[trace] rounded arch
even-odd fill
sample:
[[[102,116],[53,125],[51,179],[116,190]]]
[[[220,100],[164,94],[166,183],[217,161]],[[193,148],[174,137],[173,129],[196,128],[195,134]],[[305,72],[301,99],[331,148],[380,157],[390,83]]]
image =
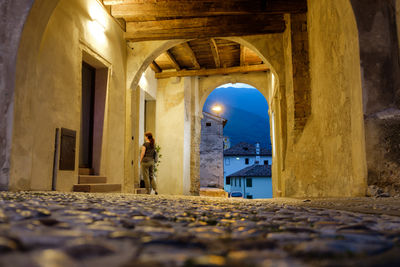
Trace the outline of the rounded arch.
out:
[[[264,79],[256,81],[256,80],[251,78],[255,76],[233,75],[225,75],[216,80],[212,80],[202,88],[199,89],[202,91],[202,95],[201,95],[199,104],[200,110],[202,110],[207,99],[211,92],[220,86],[230,83],[242,83],[247,84],[257,89],[264,97],[268,103],[268,106],[270,106],[270,102],[268,94],[269,90],[274,88],[268,86],[269,77],[264,77]]]
[[[169,49],[173,47],[182,43],[190,41],[191,39],[185,40],[174,40],[158,42],[145,42],[134,44],[134,50],[142,51],[145,50],[149,51],[145,58],[135,64],[131,64],[134,66],[140,66],[136,69],[128,70],[128,72],[133,71],[134,73],[131,79],[127,81],[128,83],[128,88],[132,89],[136,88],[140,80],[142,74],[155,59],[160,55]],[[268,59],[271,55],[267,49],[264,51],[260,51],[262,47],[261,43],[257,46],[255,43],[259,40],[254,40],[254,42],[247,40],[243,37],[221,37],[221,39],[225,39],[239,44],[245,46],[255,52],[270,69],[274,76],[277,84],[274,89],[279,88],[279,77],[284,76],[283,73],[279,75],[275,68]],[[151,49],[144,50],[145,46],[151,46]]]

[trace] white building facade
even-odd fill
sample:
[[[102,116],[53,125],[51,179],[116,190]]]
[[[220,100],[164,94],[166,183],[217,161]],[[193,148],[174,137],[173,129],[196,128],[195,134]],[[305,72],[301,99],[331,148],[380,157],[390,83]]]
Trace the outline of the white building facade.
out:
[[[240,192],[243,198],[252,199],[268,198],[272,198],[272,188],[271,169],[271,165],[252,165],[228,176],[226,178],[230,183],[230,194]]]
[[[259,165],[272,165],[272,154],[270,149],[260,147],[258,143],[254,145],[248,143],[242,142],[224,151],[224,190],[227,192],[232,192],[231,186],[232,184],[227,177],[228,176],[245,168],[256,164]],[[264,187],[264,183],[260,183]],[[272,184],[270,187],[272,188]]]

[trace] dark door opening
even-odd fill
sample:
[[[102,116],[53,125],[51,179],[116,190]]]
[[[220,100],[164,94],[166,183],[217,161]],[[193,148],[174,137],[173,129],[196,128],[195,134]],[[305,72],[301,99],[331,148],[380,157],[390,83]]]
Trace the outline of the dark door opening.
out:
[[[96,69],[84,62],[82,64],[82,97],[81,120],[80,147],[79,168],[92,168],[93,150],[93,133],[94,111],[95,84],[95,79],[96,73]]]

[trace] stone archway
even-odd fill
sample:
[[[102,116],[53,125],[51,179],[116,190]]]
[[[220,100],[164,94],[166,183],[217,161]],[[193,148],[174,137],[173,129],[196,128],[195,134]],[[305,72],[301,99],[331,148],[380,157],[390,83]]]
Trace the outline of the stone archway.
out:
[[[279,90],[282,95],[277,95],[277,99],[281,99],[283,109],[282,114],[288,114],[284,126],[289,134],[285,157],[279,171],[284,177],[284,195],[291,196],[307,195],[311,196],[324,195],[362,195],[364,185],[365,147],[363,143],[364,129],[362,117],[361,85],[359,69],[360,61],[356,55],[358,51],[358,33],[349,0],[343,0],[334,2],[309,0],[310,46],[311,76],[311,102],[314,110],[304,129],[305,133],[299,139],[300,143],[290,142],[290,128],[293,122],[290,114],[294,114],[289,103],[294,102],[291,81],[292,72],[285,67],[275,66],[271,56],[267,56],[276,69],[280,81],[279,88],[286,91]],[[41,0],[34,1],[27,0],[17,5],[10,2],[5,3],[8,7],[21,13],[19,27],[9,32],[16,32],[6,51],[7,67],[10,72],[2,72],[6,86],[1,92],[6,92],[6,98],[2,98],[7,115],[2,117],[1,137],[2,154],[0,159],[2,188],[8,188],[9,166],[11,152],[12,121],[20,120],[10,110],[12,105],[19,102],[13,98],[14,88],[14,75],[16,67],[16,55],[23,60],[18,65],[35,62],[35,50],[39,49],[43,34],[52,12],[59,1]],[[134,52],[128,56],[137,58],[128,62],[127,71],[126,90],[134,89],[138,75],[147,67],[149,56],[162,47],[161,51],[180,42],[172,41],[170,42],[150,42],[133,44]],[[279,50],[274,47],[269,54],[275,55],[290,66],[291,58],[285,56],[287,51],[291,50],[289,41]],[[249,37],[242,38],[262,52],[268,42],[268,38]],[[340,100],[337,109],[352,115],[346,116],[336,113],[332,117],[325,109],[332,106],[330,100],[336,97]],[[317,150],[309,152],[301,149],[311,142],[317,143]],[[347,147],[343,153],[344,157],[333,159],[328,155],[337,153],[342,147]],[[352,170],[344,173],[336,169],[339,162],[343,169]],[[31,13],[22,32],[22,26],[29,12]],[[341,192],[340,187],[357,188]],[[304,166],[310,166],[314,172],[306,171]],[[3,26],[1,32],[7,32],[9,28]],[[311,152],[321,157],[307,156]],[[22,71],[19,75],[22,79],[25,75]],[[324,29],[325,25],[330,27],[328,31]],[[19,188],[26,188],[24,182]],[[16,46],[19,41],[19,51]],[[324,145],[322,140],[328,140]],[[336,177],[342,177],[336,182]],[[333,137],[339,133],[340,137]],[[330,132],[335,129],[335,134]],[[323,126],[317,124],[322,122]]]
[[[279,75],[284,76],[284,65],[282,45],[280,39],[277,40],[270,36],[264,36],[248,37],[238,38],[240,37],[224,38],[241,44],[250,48],[257,53],[260,57],[270,68],[270,72],[274,74],[274,90],[264,90],[264,96],[273,102],[273,97],[277,95],[281,84],[285,84],[278,79]],[[181,40],[179,41],[151,42],[144,42],[131,44],[133,51],[144,51],[148,53],[138,57],[132,57],[128,58],[128,70],[129,76],[127,82],[127,95],[135,92],[138,83],[142,74],[154,59],[167,50],[172,47],[188,40]],[[190,194],[198,195],[199,189],[199,158],[199,154],[200,132],[200,124],[201,116],[196,112],[192,112],[191,119],[192,123],[191,130],[191,143],[186,145],[191,147],[190,166],[190,180],[185,184],[191,184],[185,188],[190,188]],[[134,177],[138,177],[139,171],[135,163],[132,168],[131,159],[137,163],[137,152],[135,148],[129,151],[132,141],[130,137],[141,133],[132,133],[127,133],[126,144],[126,170],[129,170],[125,177],[125,183],[126,187],[131,187],[134,183]],[[130,115],[127,119],[127,129],[135,132],[131,119]],[[195,106],[199,107],[203,92],[200,92],[199,98],[195,100]],[[131,103],[127,103],[127,110],[131,110]],[[278,71],[273,65],[272,61],[278,65]],[[135,143],[133,147],[138,147],[139,143]],[[248,78],[250,85],[252,79]],[[279,110],[276,115],[280,115]],[[155,137],[160,140],[160,136]],[[199,110],[197,107],[193,110]],[[182,186],[179,183],[178,187]],[[227,77],[233,77],[228,75]],[[259,87],[262,88],[261,84]]]
[[[279,109],[275,109],[271,108],[269,103],[274,102],[273,99],[269,101],[268,96],[273,94],[277,88],[271,71],[266,73],[242,74],[207,77],[201,78],[199,81],[199,89],[200,93],[199,102],[199,109],[200,113],[204,110],[204,106],[210,94],[216,89],[222,85],[233,83],[243,83],[251,86],[257,90],[267,102],[268,112],[268,120],[270,124],[268,126],[270,135],[268,138],[272,144],[278,143],[273,138],[279,137],[280,133],[277,128],[272,126],[273,121],[277,121],[280,118]],[[225,166],[222,162],[223,158],[219,160],[221,162],[209,163],[211,159],[223,156],[217,149],[207,153],[215,153],[207,155],[205,152],[205,158],[202,158],[202,154],[200,152],[200,161],[204,165],[202,166],[203,174],[198,178],[204,179],[206,173],[205,169],[211,166],[213,171],[210,175],[216,176],[221,166]],[[276,167],[280,158],[281,148],[273,145],[272,148],[276,150],[275,156],[272,159],[272,171],[273,169],[272,181],[273,187],[271,191],[275,197],[280,195],[277,193],[282,189],[275,186],[279,186],[279,174]],[[204,120],[200,126],[199,120],[196,120],[197,123],[196,128],[201,129],[206,126]],[[201,131],[202,134],[196,137],[201,138],[202,142],[207,139],[201,136],[205,131]],[[275,115],[276,119],[270,119],[273,114]],[[208,139],[208,144],[215,142]],[[214,143],[214,147],[218,147],[218,143]],[[221,178],[220,184],[225,185]],[[201,119],[205,119],[201,113],[200,115]],[[203,149],[209,145],[202,145]],[[223,170],[224,173],[222,177],[225,177],[225,170]],[[231,168],[231,172],[226,174],[231,174],[233,170]],[[248,108],[242,107],[245,111]],[[200,143],[200,139],[195,141]],[[208,157],[208,162],[204,160]],[[224,94],[229,94],[229,91]],[[223,114],[221,117],[224,118]]]
[[[0,168],[0,190],[9,190],[9,185],[13,128],[15,119],[15,92],[16,82],[15,77],[18,73],[18,65],[26,64],[20,60],[27,61],[33,58],[40,44],[41,38],[50,17],[59,0],[24,0],[22,1],[4,1],[0,4],[4,20],[0,22],[1,26],[1,33],[5,38],[5,42],[0,53],[1,61],[7,63],[1,67],[1,79],[0,91],[2,96],[0,102],[4,116],[0,117]]]

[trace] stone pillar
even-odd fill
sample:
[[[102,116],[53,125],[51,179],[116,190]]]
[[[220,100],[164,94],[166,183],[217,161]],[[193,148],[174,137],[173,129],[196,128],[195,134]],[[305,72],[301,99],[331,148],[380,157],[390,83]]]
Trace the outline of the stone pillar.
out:
[[[200,195],[200,151],[201,129],[201,117],[200,102],[199,85],[199,81],[198,77],[192,77],[191,112],[191,139],[190,166],[190,195]]]
[[[164,194],[168,194],[187,195],[191,193],[191,118],[192,78],[191,77],[181,78],[159,79],[158,84],[156,107],[156,121],[157,143],[160,144],[162,157],[157,176],[157,181],[159,188],[159,193]]]
[[[191,184],[190,191],[191,195],[199,195],[200,189],[200,151],[201,129],[201,118],[200,116],[196,114],[197,115],[192,115],[191,130],[192,135],[191,142]]]
[[[0,190],[8,190],[10,167],[11,145],[13,122],[13,110],[14,92],[15,80],[16,62],[20,39],[24,24],[34,1],[32,0],[22,0],[18,1],[12,0],[5,0],[0,2],[0,89],[0,173]]]

